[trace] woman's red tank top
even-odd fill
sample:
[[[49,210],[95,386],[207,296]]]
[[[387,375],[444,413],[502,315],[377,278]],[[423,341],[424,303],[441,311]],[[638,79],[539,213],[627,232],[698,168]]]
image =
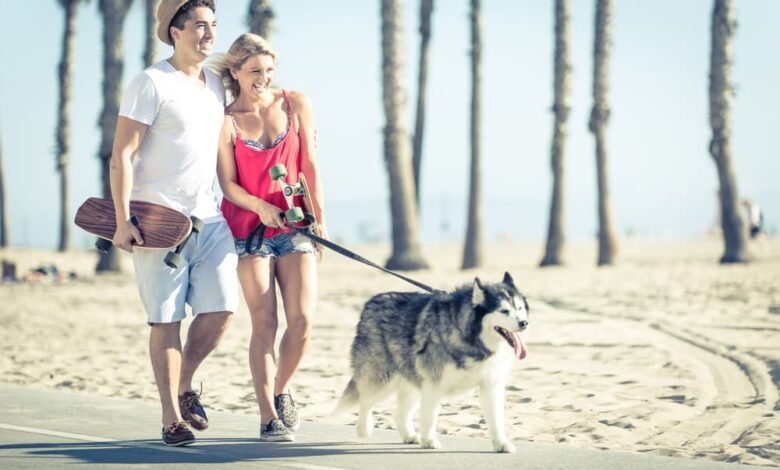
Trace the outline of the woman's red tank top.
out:
[[[272,180],[269,174],[269,168],[280,163],[287,168],[286,182],[296,185],[300,168],[300,143],[298,135],[293,128],[292,111],[285,91],[282,90],[287,111],[287,133],[279,143],[268,149],[260,150],[249,147],[242,139],[237,128],[234,150],[238,184],[250,194],[278,207],[282,212],[288,209],[282,191],[280,182]],[[223,197],[221,209],[234,237],[238,239],[246,239],[249,234],[261,221],[256,213],[243,209]],[[291,229],[266,228],[264,238],[270,238],[281,233],[293,231]],[[302,208],[302,198],[296,195],[294,204]]]

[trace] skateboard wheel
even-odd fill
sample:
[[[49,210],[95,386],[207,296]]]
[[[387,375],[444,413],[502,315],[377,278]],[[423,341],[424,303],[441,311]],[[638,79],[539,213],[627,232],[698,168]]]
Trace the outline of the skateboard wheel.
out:
[[[178,254],[174,252],[168,252],[164,260],[165,264],[170,268],[177,269],[182,262],[182,257]]]
[[[192,222],[192,232],[196,233],[200,233],[202,230],[204,226],[204,224],[202,220],[194,216],[191,216],[190,218]]]
[[[293,207],[285,212],[285,216],[288,222],[293,223],[298,222],[304,219],[304,215],[302,210],[298,207]]]
[[[273,180],[277,180],[286,176],[287,172],[285,165],[277,164],[270,168],[269,173]]]
[[[111,241],[101,238],[100,238],[96,241],[95,245],[96,249],[100,252],[105,254],[109,252],[109,251],[113,245]]]

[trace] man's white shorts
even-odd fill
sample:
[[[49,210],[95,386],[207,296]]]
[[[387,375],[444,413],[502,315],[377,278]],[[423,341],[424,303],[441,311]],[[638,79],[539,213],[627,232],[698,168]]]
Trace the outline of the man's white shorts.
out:
[[[237,259],[233,238],[229,228],[224,221],[205,224],[201,233],[193,233],[180,254],[184,262],[176,270],[164,264],[164,259],[169,250],[156,250],[135,248],[132,255],[138,288],[142,302],[146,310],[149,324],[178,322],[185,318],[185,303],[190,305],[193,316],[203,313],[220,312],[224,311],[235,312],[238,306]]]

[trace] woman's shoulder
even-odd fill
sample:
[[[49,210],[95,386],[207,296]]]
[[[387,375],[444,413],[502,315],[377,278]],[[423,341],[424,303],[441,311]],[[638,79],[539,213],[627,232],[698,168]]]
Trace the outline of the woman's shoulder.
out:
[[[291,106],[295,110],[308,110],[310,107],[310,103],[308,99],[302,91],[294,90],[285,90],[287,97],[290,102]]]

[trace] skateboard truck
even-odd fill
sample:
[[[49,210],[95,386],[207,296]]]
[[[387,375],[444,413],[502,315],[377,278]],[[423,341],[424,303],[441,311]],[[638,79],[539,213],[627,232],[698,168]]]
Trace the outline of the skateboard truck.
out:
[[[169,268],[177,269],[182,263],[182,259],[180,254],[183,248],[193,233],[199,233],[203,228],[204,224],[200,219],[194,216],[191,216],[192,228],[187,237],[178,244],[174,251],[169,251],[164,258],[164,262]],[[113,245],[112,241],[99,237],[95,244],[96,249],[103,254],[107,254]],[[138,219],[135,215],[131,215],[130,221],[134,226],[138,227],[139,223]]]
[[[286,219],[289,223],[296,223],[306,220],[312,226],[314,222],[312,217],[306,215],[300,207],[295,206],[293,196],[299,196],[308,197],[307,193],[307,189],[302,180],[299,180],[295,185],[291,185],[286,182],[287,171],[285,165],[277,164],[269,169],[269,173],[272,179],[278,181],[282,187],[282,191],[288,208],[283,214]]]
[[[182,258],[180,253],[193,233],[200,233],[204,226],[204,223],[198,218],[194,216],[190,216],[192,223],[192,229],[185,239],[180,244],[176,246],[175,250],[167,253],[164,259],[164,263],[169,267],[176,270],[182,262]]]

